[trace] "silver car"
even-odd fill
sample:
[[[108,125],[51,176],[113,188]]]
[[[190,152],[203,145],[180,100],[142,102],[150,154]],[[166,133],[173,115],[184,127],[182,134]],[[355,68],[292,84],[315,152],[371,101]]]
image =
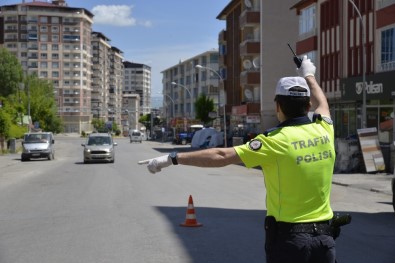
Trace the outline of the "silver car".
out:
[[[115,152],[114,146],[118,145],[113,141],[112,136],[107,133],[93,133],[89,135],[86,143],[80,144],[84,147],[83,154],[83,159],[84,163],[95,162],[107,162],[114,163],[115,159]]]
[[[52,161],[55,157],[54,140],[54,135],[50,132],[32,132],[30,133],[25,133],[22,144],[22,149],[21,160],[22,162],[27,161],[31,159],[45,158]]]

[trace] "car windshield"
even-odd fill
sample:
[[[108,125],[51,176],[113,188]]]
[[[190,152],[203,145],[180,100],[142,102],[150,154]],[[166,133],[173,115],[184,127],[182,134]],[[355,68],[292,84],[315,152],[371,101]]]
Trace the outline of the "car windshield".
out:
[[[138,132],[134,132],[133,131],[132,136],[140,136],[140,133]]]
[[[50,140],[49,136],[50,138],[49,134],[28,134],[30,135],[26,135],[24,141],[26,143],[46,143]]]
[[[111,140],[110,137],[102,137],[96,136],[94,137],[90,137],[88,140],[88,145],[109,145],[111,144]]]

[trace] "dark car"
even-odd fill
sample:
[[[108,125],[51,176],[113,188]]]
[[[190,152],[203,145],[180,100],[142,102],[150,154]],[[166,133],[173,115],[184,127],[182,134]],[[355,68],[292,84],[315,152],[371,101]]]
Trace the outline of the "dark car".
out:
[[[192,139],[196,131],[201,130],[203,127],[203,125],[198,124],[196,125],[191,125],[188,130],[189,131],[180,132],[176,134],[173,140],[173,144],[183,144],[181,145],[190,144],[192,141]]]
[[[184,132],[176,134],[176,135],[173,141],[174,144],[180,144],[184,145],[190,143],[191,143],[194,133],[192,132]]]

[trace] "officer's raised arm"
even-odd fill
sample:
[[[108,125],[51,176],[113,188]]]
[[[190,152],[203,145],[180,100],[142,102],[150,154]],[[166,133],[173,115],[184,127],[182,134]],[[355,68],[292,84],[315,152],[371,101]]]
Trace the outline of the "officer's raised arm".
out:
[[[304,77],[310,89],[311,94],[311,98],[312,108],[315,109],[315,113],[324,116],[330,117],[329,105],[325,96],[321,88],[317,82],[315,78],[316,67],[315,66],[308,57],[304,55],[301,66],[298,70],[299,76]]]

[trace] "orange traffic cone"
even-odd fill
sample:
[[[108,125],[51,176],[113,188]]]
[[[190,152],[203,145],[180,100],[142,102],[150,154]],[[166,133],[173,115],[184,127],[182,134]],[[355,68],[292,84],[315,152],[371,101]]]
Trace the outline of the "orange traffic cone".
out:
[[[180,226],[189,227],[198,227],[202,226],[202,224],[197,222],[193,202],[192,196],[190,194],[188,204],[188,208],[186,214],[186,219],[184,223],[180,224]]]

